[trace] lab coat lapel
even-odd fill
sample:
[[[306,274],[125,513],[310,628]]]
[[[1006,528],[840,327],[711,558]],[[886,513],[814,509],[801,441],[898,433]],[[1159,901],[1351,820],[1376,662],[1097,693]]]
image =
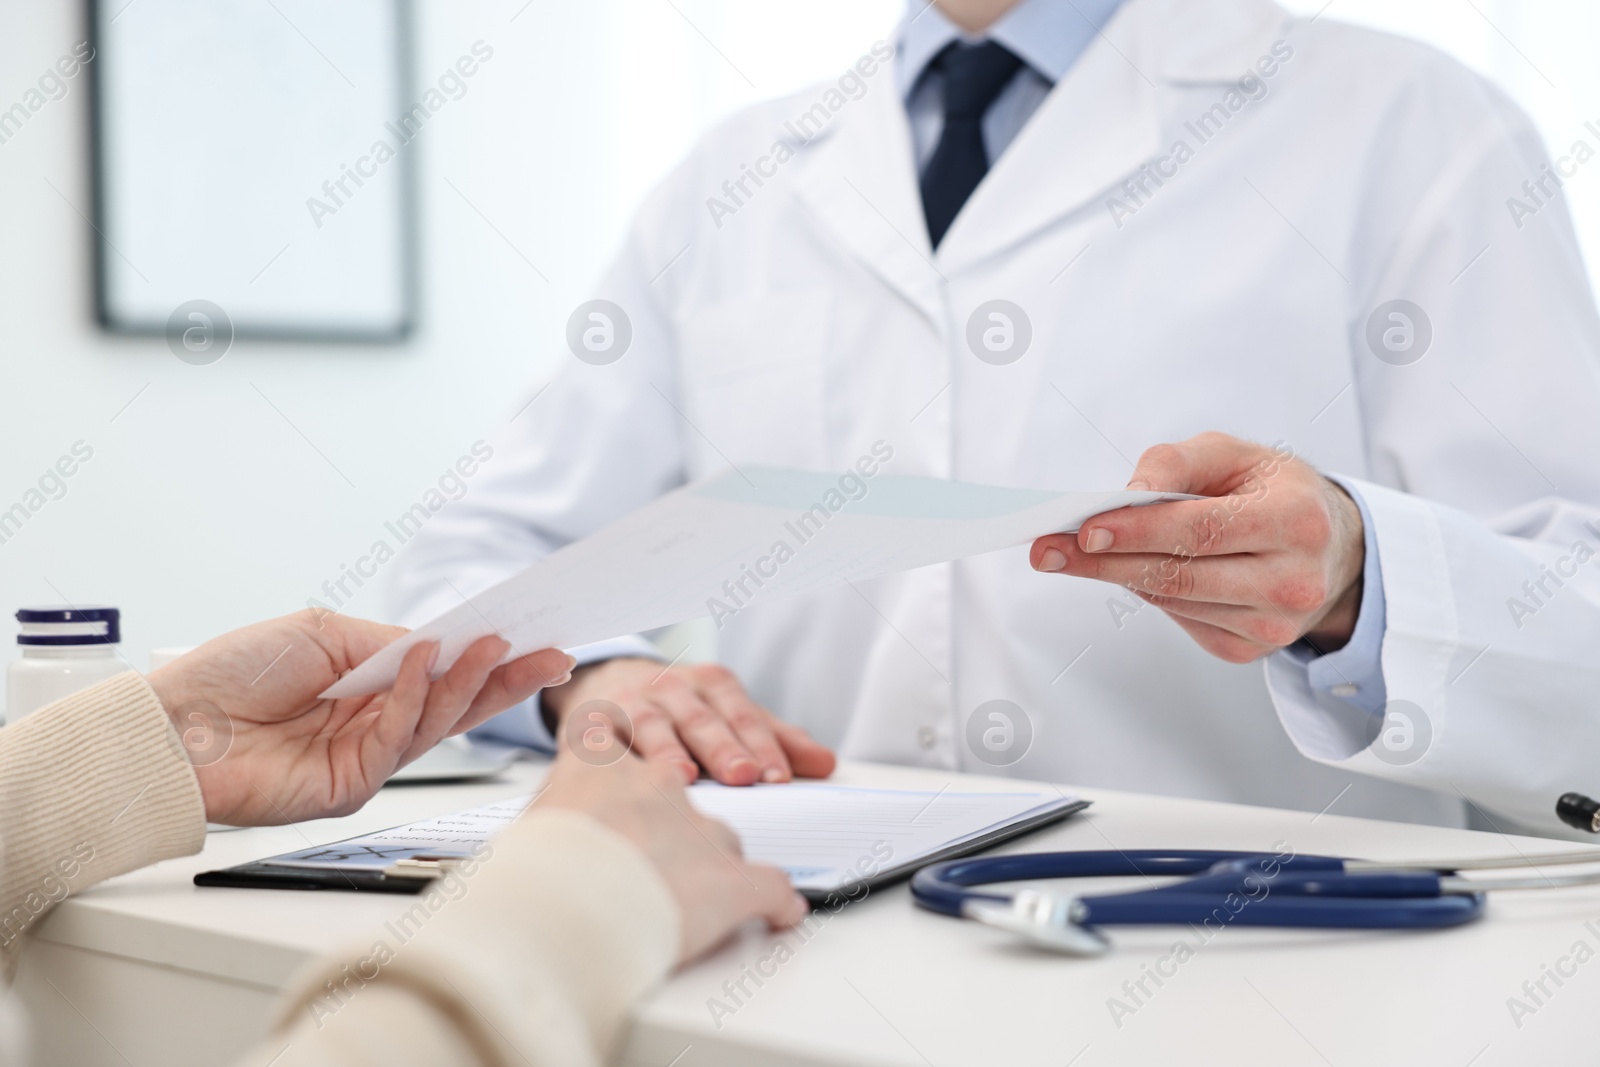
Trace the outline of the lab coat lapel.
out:
[[[942,241],[933,263],[947,276],[1003,252],[1076,211],[1093,204],[1164,150],[1160,95],[1167,84],[1236,80],[1262,52],[1286,18],[1283,10],[1267,0],[1128,0],[1045,100],[972,195]]]
[[[861,99],[848,105],[825,135],[803,148],[797,161],[797,194],[823,229],[926,316],[935,328],[944,331],[939,291],[943,280],[933,263],[917,186],[909,128],[904,107],[886,70]]]

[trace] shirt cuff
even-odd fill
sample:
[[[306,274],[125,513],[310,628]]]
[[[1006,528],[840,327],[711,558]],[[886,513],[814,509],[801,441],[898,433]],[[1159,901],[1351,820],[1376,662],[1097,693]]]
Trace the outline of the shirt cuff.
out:
[[[469,733],[472,738],[527,747],[553,754],[557,746],[544,721],[541,693],[492,718]],[[657,647],[647,639],[637,634],[580,646],[566,650],[578,661],[575,668],[616,658],[642,658],[660,661],[664,659]]]
[[[1382,645],[1386,627],[1386,608],[1376,530],[1368,507],[1355,483],[1335,475],[1328,476],[1348,493],[1357,506],[1362,519],[1365,552],[1362,599],[1357,621],[1349,642],[1339,650],[1324,654],[1303,639],[1277,653],[1276,657],[1294,664],[1304,671],[1310,690],[1323,699],[1332,698],[1376,716],[1381,716],[1387,701],[1381,658]]]

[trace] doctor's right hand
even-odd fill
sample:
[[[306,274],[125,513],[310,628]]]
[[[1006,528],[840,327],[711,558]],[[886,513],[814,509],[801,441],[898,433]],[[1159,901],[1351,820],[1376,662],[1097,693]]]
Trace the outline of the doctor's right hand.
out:
[[[551,732],[557,736],[566,716],[590,701],[603,700],[618,705],[631,725],[630,747],[647,761],[675,764],[686,782],[692,782],[703,768],[720,783],[731,785],[789,781],[793,777],[827,777],[835,769],[836,757],[799,727],[783,721],[752,700],[735,674],[716,663],[666,667],[649,659],[623,657],[579,667],[567,684],[545,690],[543,701],[547,715],[555,717]]]

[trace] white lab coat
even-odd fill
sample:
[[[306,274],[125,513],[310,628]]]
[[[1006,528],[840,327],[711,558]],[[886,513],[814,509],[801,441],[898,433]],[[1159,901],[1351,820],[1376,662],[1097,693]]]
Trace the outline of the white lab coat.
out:
[[[1117,489],[1144,448],[1212,429],[1290,448],[1322,469],[1361,479],[1380,547],[1388,616],[1382,659],[1388,695],[1423,708],[1431,741],[1421,759],[1396,765],[1369,751],[1361,713],[1309,689],[1305,671],[1278,654],[1265,664],[1233,666],[1207,655],[1168,619],[1111,585],[1032,572],[1020,548],[802,598],[752,603],[718,633],[720,655],[762,701],[851,757],[990,772],[966,742],[968,716],[995,698],[1024,708],[1033,736],[1024,757],[999,772],[1066,783],[1458,824],[1466,796],[1499,817],[1551,830],[1557,794],[1600,787],[1600,560],[1579,566],[1522,618],[1506,602],[1586,539],[1600,499],[1600,328],[1564,204],[1551,200],[1515,223],[1506,203],[1548,158],[1526,118],[1491,85],[1428,47],[1321,19],[1311,25],[1262,0],[1129,0],[1003,154],[933,254],[924,233],[905,113],[887,68],[868,75],[859,100],[817,89],[747,110],[710,133],[650,197],[596,295],[624,308],[634,335],[622,359],[598,366],[567,356],[547,392],[509,426],[466,498],[432,521],[402,558],[398,605],[413,623],[459,602],[444,577],[470,593],[682,483],[737,463],[843,471],[882,439],[895,449],[886,472],[1046,489]],[[1368,315],[1392,298],[1414,301],[1432,322],[1428,351],[1408,366],[1378,360],[1365,340]],[[979,360],[966,342],[968,316],[993,298],[1018,304],[1031,322],[1031,347],[1010,365]],[[831,121],[794,158],[775,162],[774,143],[795,147],[795,118],[832,100]],[[723,184],[757,166],[768,175],[734,203]],[[1148,164],[1159,169],[1136,199],[1123,184]]]

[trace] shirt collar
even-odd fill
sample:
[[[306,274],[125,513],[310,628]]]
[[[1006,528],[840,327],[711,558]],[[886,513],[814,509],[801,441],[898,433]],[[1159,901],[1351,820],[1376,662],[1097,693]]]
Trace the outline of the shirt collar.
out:
[[[1121,4],[1122,0],[1021,0],[986,31],[976,37],[966,34],[928,0],[908,0],[908,12],[896,30],[895,82],[902,99],[908,98],[928,64],[952,41],[995,40],[1017,55],[1033,70],[1052,84],[1059,82]]]

